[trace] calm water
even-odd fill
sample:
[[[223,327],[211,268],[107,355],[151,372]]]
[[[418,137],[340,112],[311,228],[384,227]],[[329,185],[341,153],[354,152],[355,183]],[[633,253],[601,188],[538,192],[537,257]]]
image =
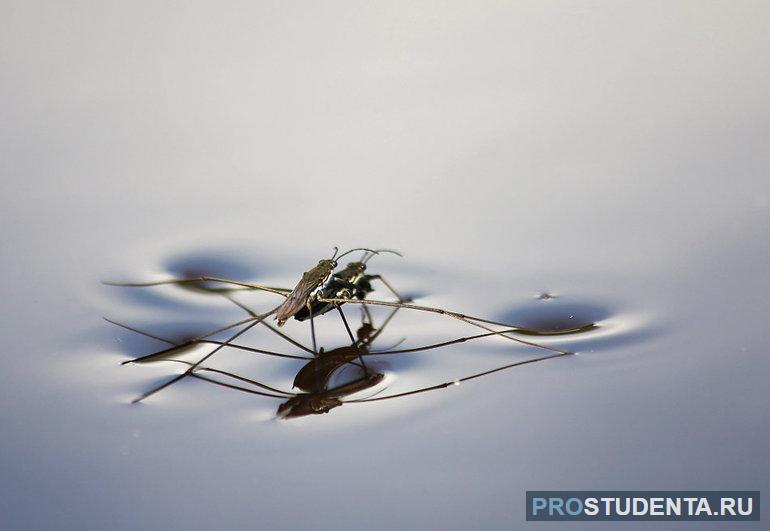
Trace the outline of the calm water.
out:
[[[770,251],[767,7],[760,3],[649,5],[567,3],[433,7],[410,4],[372,8],[233,4],[230,9],[150,4],[118,7],[88,2],[65,8],[24,4],[6,9],[0,33],[2,147],[3,365],[0,522],[9,529],[193,529],[263,527],[274,529],[524,528],[524,491],[541,489],[769,490],[769,282],[765,271]],[[587,333],[525,339],[578,352],[417,396],[338,407],[326,415],[276,421],[278,401],[187,379],[135,406],[131,400],[184,368],[171,363],[121,366],[119,362],[163,348],[165,344],[109,325],[103,315],[177,341],[244,317],[244,311],[222,298],[172,287],[132,290],[101,285],[100,280],[148,280],[205,273],[287,287],[335,246],[396,247],[406,257],[376,256],[369,267],[420,303],[544,329],[598,323]],[[372,359],[385,380],[360,396],[408,391],[542,355],[538,349],[488,337],[437,350]],[[442,316],[400,310],[375,344],[408,348],[482,332]],[[215,356],[216,366],[289,390],[302,361],[224,352]],[[243,337],[243,343],[291,354],[302,352],[260,326]],[[319,346],[344,346],[347,336],[334,315],[318,319]],[[277,304],[272,294],[240,294],[238,300],[262,311]],[[311,342],[306,324],[291,321],[283,329],[303,344]],[[357,325],[359,313],[348,307],[347,317]]]

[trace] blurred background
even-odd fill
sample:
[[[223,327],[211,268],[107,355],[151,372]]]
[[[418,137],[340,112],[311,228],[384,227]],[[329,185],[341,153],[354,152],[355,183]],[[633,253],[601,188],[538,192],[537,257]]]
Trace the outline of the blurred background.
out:
[[[770,208],[770,9],[766,2],[677,1],[359,2],[5,2],[0,19],[0,155],[3,365],[0,458],[0,524],[7,529],[193,529],[262,527],[272,529],[492,529],[524,527],[525,490],[636,489],[767,490],[770,473],[768,399]],[[547,344],[578,351],[580,355],[501,373],[444,392],[345,408],[292,422],[273,419],[278,402],[185,381],[139,406],[129,400],[180,370],[171,364],[120,367],[119,362],[165,346],[107,324],[102,316],[182,337],[244,317],[227,301],[173,288],[128,291],[101,285],[101,280],[147,280],[206,273],[291,287],[301,273],[337,247],[395,247],[406,257],[376,256],[369,265],[419,302],[509,321],[545,323],[585,320],[602,325],[587,335],[550,339]],[[535,350],[493,340],[385,363],[392,391],[431,385],[538,354]],[[476,333],[475,329],[434,316],[401,312],[381,339],[384,346],[406,336],[409,346]],[[222,362],[290,387],[295,365],[221,358]],[[339,325],[330,315],[320,326],[321,341],[344,341]],[[248,341],[288,350],[279,339],[263,332]],[[266,294],[243,299],[262,309],[276,302]],[[308,342],[307,327],[289,322],[287,332]]]

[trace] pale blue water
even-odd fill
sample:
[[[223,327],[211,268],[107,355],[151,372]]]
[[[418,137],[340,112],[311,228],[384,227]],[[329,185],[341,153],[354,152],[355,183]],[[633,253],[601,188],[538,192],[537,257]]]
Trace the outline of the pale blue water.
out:
[[[768,490],[768,346],[770,224],[767,9],[763,3],[590,4],[550,3],[356,6],[258,3],[216,7],[151,3],[120,6],[86,2],[74,5],[10,4],[0,22],[3,273],[3,435],[0,445],[0,524],[8,529],[362,529],[516,529],[524,527],[524,492],[539,489]],[[165,346],[106,324],[102,315],[178,339],[242,318],[245,312],[224,300],[174,288],[130,290],[102,286],[100,280],[146,280],[204,272],[287,287],[335,246],[395,247],[406,255],[375,257],[370,266],[418,302],[496,319],[557,326],[576,320],[596,321],[602,326],[584,334],[543,339],[543,344],[578,351],[578,355],[522,367],[419,396],[339,407],[328,414],[281,422],[274,419],[278,399],[252,396],[198,381],[184,381],[136,406],[129,401],[181,369],[171,363],[122,367],[119,362]],[[540,354],[536,349],[491,338],[424,353],[392,356],[373,365],[386,373],[385,394],[448,381]],[[409,347],[476,333],[476,328],[439,316],[400,311],[376,344]],[[302,362],[232,354],[215,356],[216,365],[288,388]],[[319,318],[319,345],[341,346],[346,336],[335,316]],[[283,340],[257,328],[243,342],[292,353]],[[239,298],[261,310],[277,303],[270,293]],[[305,324],[289,322],[284,329],[303,343],[311,341]]]

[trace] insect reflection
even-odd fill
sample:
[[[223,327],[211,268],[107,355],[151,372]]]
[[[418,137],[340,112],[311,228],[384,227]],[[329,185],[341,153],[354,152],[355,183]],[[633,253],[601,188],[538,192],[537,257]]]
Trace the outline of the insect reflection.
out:
[[[356,333],[356,339],[352,344],[325,351],[322,347],[316,357],[286,354],[242,345],[233,342],[227,343],[214,340],[204,340],[200,342],[215,344],[258,354],[307,361],[296,374],[292,386],[300,392],[287,391],[235,373],[174,358],[173,354],[180,353],[178,346],[167,349],[162,357],[156,353],[151,356],[132,360],[137,363],[168,361],[195,367],[190,376],[196,379],[246,393],[285,400],[277,409],[277,417],[287,419],[327,413],[344,404],[359,404],[398,398],[442,389],[497,372],[528,364],[565,356],[571,353],[558,353],[508,364],[489,370],[434,385],[399,393],[380,396],[385,389],[375,390],[385,377],[383,373],[364,370],[364,366],[357,361],[363,356],[383,356],[426,351],[495,335],[491,333],[479,334],[423,346],[399,350],[392,348],[380,351],[372,351],[373,344],[400,308],[394,308],[379,328],[375,328],[367,311],[362,313],[362,322]],[[110,322],[137,333],[163,341],[173,343],[167,339],[115,321]],[[334,382],[334,377],[346,367],[352,367],[354,375],[340,383]],[[267,327],[280,334],[286,341],[305,349],[299,342],[263,323]],[[346,398],[368,390],[375,391],[374,395],[364,398]]]

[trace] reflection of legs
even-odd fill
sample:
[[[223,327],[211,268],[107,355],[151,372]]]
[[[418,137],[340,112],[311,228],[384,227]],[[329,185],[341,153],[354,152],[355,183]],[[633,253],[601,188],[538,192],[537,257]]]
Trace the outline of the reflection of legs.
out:
[[[362,321],[365,317],[369,323],[373,326],[374,326],[373,318],[368,308],[365,304],[364,304],[360,306],[364,315],[362,317]]]
[[[334,306],[337,310],[341,317],[345,327],[349,335],[352,345],[356,350],[360,361],[364,371],[364,377],[368,376],[368,370],[362,356],[362,348],[354,337],[342,309],[339,305],[335,303]]]
[[[397,307],[392,310],[384,320],[381,326],[368,338],[367,343],[369,345],[375,341],[378,336],[382,333],[391,320],[399,310],[400,308]],[[365,308],[368,314],[368,310],[366,304],[362,304],[363,308]],[[371,315],[369,315],[370,319],[370,323],[374,328],[374,324],[371,319]],[[401,343],[405,338],[398,342]]]
[[[386,281],[387,280],[381,276],[383,275],[372,275],[368,277],[371,279],[379,279],[396,297],[399,302],[409,302],[402,298],[401,296],[390,283]]]

